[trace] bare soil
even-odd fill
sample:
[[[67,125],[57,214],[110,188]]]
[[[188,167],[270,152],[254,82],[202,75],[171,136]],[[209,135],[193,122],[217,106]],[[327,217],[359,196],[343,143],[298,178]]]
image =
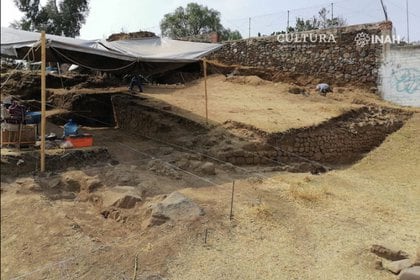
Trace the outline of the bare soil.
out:
[[[202,155],[184,151],[163,143],[135,136],[128,131],[110,128],[103,129],[83,128],[95,136],[95,145],[106,147],[111,155],[119,164],[115,165],[99,163],[76,170],[71,167],[66,171],[42,176],[2,177],[1,196],[1,279],[133,279],[134,274],[139,279],[396,279],[391,273],[374,268],[376,257],[368,250],[373,243],[405,250],[412,256],[420,245],[420,174],[417,170],[420,165],[420,113],[414,108],[407,108],[414,114],[401,129],[386,138],[383,144],[352,166],[322,174],[275,172],[264,167],[254,166],[236,167],[230,164],[215,162],[216,175],[209,175],[191,167],[210,160]],[[319,95],[308,87],[309,96],[289,94],[289,84],[262,82],[254,78],[228,82],[223,76],[211,76],[208,81],[209,118],[211,123],[223,123],[229,120],[241,122],[268,132],[276,132],[313,125],[364,105],[396,107],[363,90],[352,88],[335,89],[334,93],[325,97]],[[205,116],[203,81],[199,80],[181,89],[146,88],[144,95],[157,105],[170,104],[172,111],[202,123]],[[184,222],[169,221],[159,226],[145,227],[150,215],[150,205],[176,190],[190,198],[204,210],[204,215],[195,220]],[[131,209],[111,209],[116,214],[104,216],[104,210],[111,211],[104,203],[104,194],[121,187],[133,187],[143,200]],[[233,219],[229,219],[232,184],[235,180]],[[49,130],[59,134],[62,128],[49,123]],[[97,182],[87,188],[88,182]]]

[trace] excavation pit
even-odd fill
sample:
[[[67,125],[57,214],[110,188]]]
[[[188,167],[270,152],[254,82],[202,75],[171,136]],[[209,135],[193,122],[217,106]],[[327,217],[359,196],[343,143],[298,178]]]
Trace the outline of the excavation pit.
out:
[[[127,97],[115,96],[113,101],[119,127],[126,131],[174,146],[181,150],[192,150],[223,162],[228,162],[235,165],[259,165],[286,166],[285,170],[296,172],[324,172],[330,169],[353,164],[382,143],[388,135],[400,129],[413,114],[400,109],[370,106],[363,106],[357,109],[350,110],[337,117],[332,118],[317,125],[295,129],[290,129],[283,132],[267,132],[246,124],[230,121],[220,125],[206,126],[200,122],[169,112],[163,111],[159,109],[133,97]]]
[[[82,94],[73,96],[70,100],[65,100],[67,96],[55,97],[53,99],[53,107],[59,107],[60,105],[67,109],[68,112],[54,115],[50,118],[53,123],[57,125],[63,125],[70,119],[74,120],[77,124],[88,127],[114,127],[115,125],[113,106],[111,100],[112,94],[96,93],[94,94]]]

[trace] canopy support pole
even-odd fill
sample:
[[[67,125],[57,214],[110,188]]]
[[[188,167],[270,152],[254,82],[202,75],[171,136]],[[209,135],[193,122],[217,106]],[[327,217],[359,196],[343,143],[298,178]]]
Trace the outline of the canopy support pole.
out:
[[[45,145],[46,123],[46,38],[45,31],[42,31],[41,34],[41,138],[40,161],[40,171],[45,173]]]
[[[208,103],[207,86],[207,62],[205,58],[203,60],[204,79],[205,97],[205,106],[206,120],[206,124],[208,124]]]

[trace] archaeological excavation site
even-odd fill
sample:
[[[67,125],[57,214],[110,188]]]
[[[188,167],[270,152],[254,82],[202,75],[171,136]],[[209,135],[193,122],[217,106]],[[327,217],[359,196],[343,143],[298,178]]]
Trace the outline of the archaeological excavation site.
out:
[[[420,78],[407,73],[420,73],[420,47],[391,44],[356,44],[355,37],[361,32],[374,36],[390,34],[393,24],[389,21],[320,30],[336,36],[336,43],[280,43],[277,35],[214,43],[168,40],[142,33],[140,38],[115,38],[111,41],[92,41],[48,35],[43,43],[41,33],[2,28],[1,107],[1,279],[361,279],[418,279],[420,264]],[[24,65],[15,59],[30,61]]]

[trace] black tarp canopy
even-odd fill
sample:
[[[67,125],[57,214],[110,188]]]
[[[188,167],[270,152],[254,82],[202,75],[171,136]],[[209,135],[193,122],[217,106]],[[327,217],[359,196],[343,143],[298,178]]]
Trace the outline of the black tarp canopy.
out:
[[[114,72],[130,72],[135,71],[147,75],[161,73],[184,66],[186,64],[196,62],[208,54],[220,48],[222,44],[200,43],[174,40],[157,37],[116,41],[109,42],[105,40],[85,40],[47,34],[47,61],[53,61],[76,64],[89,69],[101,71]],[[39,61],[40,53],[40,33],[1,27],[1,55],[11,57],[22,59],[26,56],[31,60]]]

